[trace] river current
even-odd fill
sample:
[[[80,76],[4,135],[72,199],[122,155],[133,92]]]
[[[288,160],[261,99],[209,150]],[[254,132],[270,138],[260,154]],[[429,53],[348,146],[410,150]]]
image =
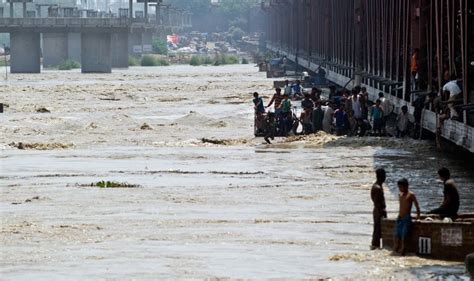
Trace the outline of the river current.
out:
[[[37,75],[11,75],[0,91],[0,101],[6,104],[4,113],[0,115],[0,143],[1,279],[137,279],[318,279],[322,278],[367,280],[396,279],[468,279],[461,263],[422,259],[415,256],[395,257],[385,250],[369,251],[372,224],[370,188],[374,181],[374,169],[384,167],[388,172],[386,194],[389,216],[394,218],[398,211],[396,180],[407,176],[424,212],[439,205],[442,199],[442,187],[436,177],[437,168],[448,166],[460,188],[462,212],[474,212],[474,172],[465,162],[450,155],[436,153],[431,142],[372,138],[339,138],[323,135],[306,138],[277,139],[272,146],[253,136],[253,118],[252,91],[262,93],[267,103],[272,93],[272,82],[250,65],[231,66],[177,66],[118,70],[111,74],[81,74],[77,71],[46,71]],[[133,188],[98,188],[89,185],[102,180],[124,182],[138,186]]]

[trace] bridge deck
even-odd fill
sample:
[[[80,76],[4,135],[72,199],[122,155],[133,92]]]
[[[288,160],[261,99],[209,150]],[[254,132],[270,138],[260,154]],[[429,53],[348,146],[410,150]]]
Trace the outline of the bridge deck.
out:
[[[137,30],[149,30],[170,29],[175,30],[181,28],[177,26],[169,26],[157,25],[154,23],[139,22],[131,21],[127,18],[61,18],[0,18],[0,32],[28,31],[28,30],[36,32],[82,32],[80,31],[91,32],[118,31],[126,31],[130,29]]]

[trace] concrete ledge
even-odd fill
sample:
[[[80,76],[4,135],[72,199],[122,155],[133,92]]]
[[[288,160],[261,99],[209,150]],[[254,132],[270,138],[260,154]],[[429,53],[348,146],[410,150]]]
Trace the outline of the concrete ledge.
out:
[[[471,222],[457,222],[447,223],[440,221],[422,221],[413,223],[412,229],[407,244],[407,252],[415,253],[419,255],[432,258],[449,260],[464,261],[465,257],[474,249],[474,224]],[[393,249],[394,243],[394,236],[396,224],[396,219],[382,219],[382,236],[384,248]]]
[[[118,32],[134,30],[143,31],[155,32],[159,30],[167,29],[175,31],[179,31],[183,29],[183,27],[177,26],[161,26],[151,23],[133,23],[127,18],[0,18],[0,33],[6,33],[27,30],[37,32],[50,32],[54,33],[61,32],[82,32],[84,31],[101,33],[105,31],[113,31]]]

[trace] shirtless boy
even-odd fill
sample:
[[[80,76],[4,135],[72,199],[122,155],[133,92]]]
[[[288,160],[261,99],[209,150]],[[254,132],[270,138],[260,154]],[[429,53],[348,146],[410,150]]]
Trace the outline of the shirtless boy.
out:
[[[416,208],[417,214],[417,219],[421,218],[420,217],[420,210],[418,202],[416,198],[415,194],[409,191],[409,185],[407,179],[404,178],[398,181],[398,185],[400,193],[399,198],[400,207],[399,214],[397,221],[395,236],[395,251],[401,254],[402,256],[405,255],[406,245],[406,239],[408,236],[412,225],[411,210],[414,202]]]

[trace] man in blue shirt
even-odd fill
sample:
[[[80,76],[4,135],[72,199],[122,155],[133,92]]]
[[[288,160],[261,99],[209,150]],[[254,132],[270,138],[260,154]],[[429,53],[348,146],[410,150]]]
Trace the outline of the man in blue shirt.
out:
[[[343,106],[341,106],[335,111],[334,115],[336,120],[336,135],[341,136],[346,134],[346,132],[348,121],[347,113],[344,110]]]
[[[295,99],[301,98],[303,97],[302,92],[301,82],[302,81],[298,80],[295,82],[297,83],[292,85],[293,97]]]

